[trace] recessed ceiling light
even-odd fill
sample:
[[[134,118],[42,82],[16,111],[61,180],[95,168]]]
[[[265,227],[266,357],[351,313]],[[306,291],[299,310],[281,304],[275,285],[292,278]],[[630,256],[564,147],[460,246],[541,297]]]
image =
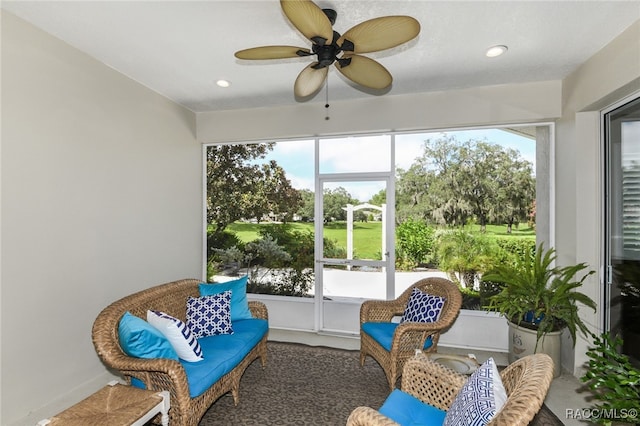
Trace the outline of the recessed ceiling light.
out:
[[[501,55],[505,53],[508,49],[508,47],[504,45],[495,45],[497,46],[493,46],[488,49],[487,48],[486,55],[488,57],[496,57]]]
[[[231,84],[232,83],[226,80],[221,80],[223,79],[219,80],[215,83],[220,87],[226,88],[229,87]]]

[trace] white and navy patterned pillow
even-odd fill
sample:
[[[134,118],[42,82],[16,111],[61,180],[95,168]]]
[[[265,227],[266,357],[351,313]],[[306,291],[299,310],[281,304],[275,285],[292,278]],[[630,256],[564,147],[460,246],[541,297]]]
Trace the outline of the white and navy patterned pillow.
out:
[[[431,295],[422,291],[415,287],[413,290],[401,319],[401,323],[406,322],[433,322],[437,321],[442,311],[446,299],[443,297]]]
[[[202,349],[189,327],[182,321],[161,311],[147,310],[147,322],[156,328],[167,338],[180,358],[186,361],[193,362],[201,361],[203,357]]]
[[[187,324],[192,330],[194,334],[197,338],[222,334],[233,334],[233,331],[230,312],[231,291],[225,291],[215,295],[199,297],[200,298],[189,297],[187,304],[187,310],[186,314],[187,320]]]
[[[443,426],[483,426],[487,424],[503,406],[507,399],[507,395],[493,358],[488,358],[469,378],[460,390],[450,407],[445,417]]]

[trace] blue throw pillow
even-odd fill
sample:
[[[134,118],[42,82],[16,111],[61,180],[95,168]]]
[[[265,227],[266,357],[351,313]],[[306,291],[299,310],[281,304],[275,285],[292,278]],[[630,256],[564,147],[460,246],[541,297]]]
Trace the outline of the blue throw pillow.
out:
[[[431,295],[422,291],[417,288],[414,288],[408,302],[403,315],[401,319],[401,323],[406,322],[433,322],[437,321],[443,308],[446,299],[443,297]]]
[[[233,321],[253,318],[249,307],[246,292],[246,287],[248,279],[248,275],[247,275],[239,279],[222,283],[216,283],[210,284],[200,283],[199,288],[200,296],[209,296],[221,293],[225,291],[231,291],[231,321]]]
[[[120,320],[118,330],[119,341],[123,350],[127,355],[138,358],[152,359],[153,358],[166,358],[178,361],[178,355],[166,337],[159,331],[144,320],[134,315],[127,311]]]
[[[199,298],[189,297],[187,301],[187,311],[186,309],[187,324],[194,334],[196,338],[222,334],[232,334],[234,333],[230,316],[230,303],[232,291],[226,291],[222,293],[210,296],[204,296]]]

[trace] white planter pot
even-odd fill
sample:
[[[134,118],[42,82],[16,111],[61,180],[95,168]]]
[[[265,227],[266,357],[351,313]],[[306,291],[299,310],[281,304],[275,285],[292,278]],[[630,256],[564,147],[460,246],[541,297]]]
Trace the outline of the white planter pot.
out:
[[[541,338],[536,349],[537,334],[535,330],[528,329],[509,322],[509,351],[508,358],[510,363],[525,356],[537,353],[544,353],[549,355],[552,359],[554,363],[554,378],[560,376],[561,370],[561,337],[562,331],[548,333]]]

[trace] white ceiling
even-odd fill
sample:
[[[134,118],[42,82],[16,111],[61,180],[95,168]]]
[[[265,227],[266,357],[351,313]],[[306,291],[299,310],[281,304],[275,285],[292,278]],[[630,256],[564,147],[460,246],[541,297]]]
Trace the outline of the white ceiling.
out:
[[[228,109],[261,107],[299,103],[293,96],[293,84],[297,75],[313,59],[308,57],[273,61],[241,61],[232,56],[235,51],[261,45],[292,45],[310,48],[310,43],[292,26],[282,12],[278,0],[232,1],[207,1],[2,1],[2,8],[26,20],[83,51],[142,84],[197,112]],[[389,1],[317,0],[318,6],[336,9],[338,16],[334,29],[341,33],[364,20],[387,15],[411,15],[420,22],[422,29],[417,39],[393,49],[368,55],[381,63],[395,76],[392,88],[384,93],[373,93],[351,85],[333,68],[329,74],[329,101],[454,89],[499,84],[562,79],[618,35],[640,17],[640,1],[445,1],[399,0]],[[509,45],[506,55],[491,59],[484,56],[485,49],[496,44]],[[218,79],[231,80],[231,87],[224,89],[215,85]],[[326,91],[322,91],[308,102],[325,102]]]

